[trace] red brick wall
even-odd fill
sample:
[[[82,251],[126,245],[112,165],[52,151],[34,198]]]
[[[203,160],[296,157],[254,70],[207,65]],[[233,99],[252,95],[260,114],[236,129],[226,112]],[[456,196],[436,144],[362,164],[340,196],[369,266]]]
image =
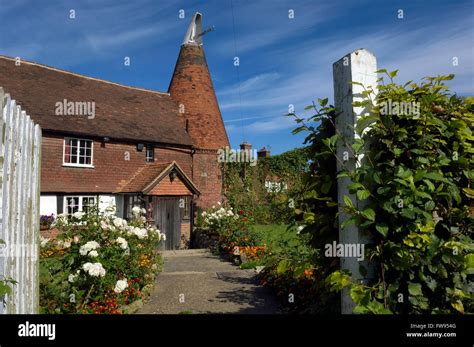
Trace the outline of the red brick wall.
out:
[[[191,231],[190,223],[188,222],[182,222],[181,225],[181,238],[180,249],[185,249],[189,248],[190,239]]]
[[[193,156],[193,181],[197,186],[201,193],[199,197],[196,201],[197,207],[202,208],[208,208],[214,205],[218,202],[222,201],[222,174],[220,165],[217,161],[217,152],[209,150],[197,150]]]
[[[131,144],[110,142],[102,146],[102,142],[94,141],[93,148],[93,162],[94,168],[78,168],[62,166],[63,162],[63,137],[54,136],[47,134],[43,134],[42,155],[41,192],[62,192],[77,193],[86,192],[109,193],[115,191],[121,180],[127,180],[142,166],[146,164],[145,158],[146,154],[145,148],[141,153],[136,150],[136,144]],[[175,160],[188,176],[192,177],[192,159],[190,149],[166,148],[155,148],[155,162],[170,162]],[[125,152],[129,152],[130,160],[125,161]]]

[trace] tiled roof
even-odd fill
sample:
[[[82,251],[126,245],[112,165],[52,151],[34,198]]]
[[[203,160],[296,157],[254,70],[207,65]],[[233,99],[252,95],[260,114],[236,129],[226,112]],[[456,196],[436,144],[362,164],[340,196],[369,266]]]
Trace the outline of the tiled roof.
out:
[[[186,175],[176,162],[163,163],[157,163],[147,164],[137,170],[130,180],[121,183],[120,188],[113,193],[141,193],[146,194],[174,169],[175,169],[178,175],[193,193],[199,194],[199,191],[192,181]]]
[[[58,132],[136,141],[163,143],[189,146],[193,143],[185,130],[184,123],[178,111],[178,107],[169,94],[126,86],[115,83],[92,78],[30,62],[22,61],[19,66],[15,66],[15,60],[11,58],[0,56],[0,87],[22,106],[35,122],[39,123],[43,130]],[[87,116],[56,115],[56,103],[65,100],[75,102],[95,102],[95,117],[89,120]]]

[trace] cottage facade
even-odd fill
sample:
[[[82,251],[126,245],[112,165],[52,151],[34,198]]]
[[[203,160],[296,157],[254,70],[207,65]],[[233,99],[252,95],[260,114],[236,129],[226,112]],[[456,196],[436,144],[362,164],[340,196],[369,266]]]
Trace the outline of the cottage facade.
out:
[[[0,56],[0,86],[29,113],[33,120],[41,126],[43,133],[40,214],[71,214],[78,211],[84,211],[92,205],[98,205],[101,210],[114,205],[118,216],[125,218],[130,217],[132,207],[137,205],[146,208],[148,219],[167,235],[166,249],[181,248],[189,241],[196,209],[209,207],[222,199],[222,173],[217,158],[217,149],[230,145],[228,139],[217,101],[202,45],[201,15],[196,12],[186,34],[167,93],[126,86],[73,73],[31,62]]]

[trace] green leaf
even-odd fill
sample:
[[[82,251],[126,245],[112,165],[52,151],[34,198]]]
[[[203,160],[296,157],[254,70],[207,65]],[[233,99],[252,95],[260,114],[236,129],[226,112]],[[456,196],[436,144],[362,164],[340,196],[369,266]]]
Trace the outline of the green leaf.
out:
[[[474,274],[474,254],[472,253],[470,253],[464,256],[464,260],[465,266],[467,270],[466,271],[468,275]]]
[[[435,187],[433,183],[427,179],[423,179],[423,181],[427,186],[428,188],[432,193],[435,189]]]
[[[288,268],[289,264],[289,261],[285,259],[280,261],[276,269],[278,274],[282,274],[286,272]]]
[[[302,131],[307,129],[307,127],[305,126],[302,126],[295,128],[292,132],[293,135],[295,135],[301,132]]]
[[[329,181],[324,183],[321,185],[321,191],[323,194],[327,194],[329,192],[332,185],[332,183],[333,182]]]
[[[350,208],[354,208],[353,202],[352,201],[349,196],[346,195],[343,197],[345,205]]]
[[[392,76],[392,78],[396,76],[397,76],[398,69],[393,71],[392,70],[389,74],[391,78]]]
[[[474,199],[474,189],[468,188],[463,188],[464,194],[465,192],[467,196],[472,199],[473,197]]]
[[[389,227],[384,223],[379,223],[381,224],[376,224],[376,229],[382,236],[386,237],[388,233],[389,229]]]
[[[382,181],[378,172],[376,172],[373,174],[373,178],[374,182],[378,183],[376,184],[381,184],[382,182]]]
[[[324,107],[326,106],[328,102],[328,98],[324,98],[326,99],[318,99],[318,101],[320,105],[320,106]]]
[[[415,296],[419,296],[423,295],[421,285],[420,283],[409,283],[408,286],[408,290],[410,295]]]
[[[458,300],[454,302],[451,302],[452,307],[456,309],[458,311],[462,313],[464,313],[464,308],[463,304],[461,300]]]
[[[355,224],[356,220],[354,217],[351,217],[346,220],[341,224],[341,228],[344,229],[348,226],[352,224]]]
[[[374,221],[375,221],[375,212],[374,210],[370,208],[366,208],[361,212],[362,216],[369,220]]]
[[[356,194],[358,199],[361,201],[366,199],[370,196],[370,192],[368,190],[364,189],[362,190],[358,190]]]

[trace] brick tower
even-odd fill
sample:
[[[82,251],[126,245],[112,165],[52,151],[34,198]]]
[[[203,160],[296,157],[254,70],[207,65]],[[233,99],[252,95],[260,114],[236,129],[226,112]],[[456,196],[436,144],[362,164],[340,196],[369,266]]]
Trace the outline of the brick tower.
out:
[[[174,101],[178,104],[180,112],[184,115],[183,122],[194,144],[195,150],[193,157],[193,180],[202,194],[197,201],[197,206],[203,208],[211,206],[222,200],[222,175],[221,166],[217,160],[217,149],[229,146],[229,142],[222,118],[207,64],[202,44],[202,17],[201,13],[196,13],[193,17],[182,44],[173,75],[168,91]]]

